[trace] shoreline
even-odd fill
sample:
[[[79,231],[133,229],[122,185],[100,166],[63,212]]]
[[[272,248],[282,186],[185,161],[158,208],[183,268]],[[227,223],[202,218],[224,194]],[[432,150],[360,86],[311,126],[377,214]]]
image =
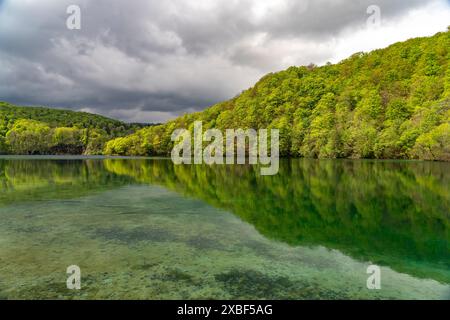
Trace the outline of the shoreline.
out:
[[[0,160],[96,160],[119,159],[128,160],[171,160],[171,156],[121,156],[99,155],[0,155]],[[279,161],[294,160],[304,160],[327,161],[348,161],[355,162],[353,161],[370,162],[400,162],[423,163],[450,163],[450,161],[440,160],[431,160],[409,159],[375,159],[339,158],[335,159],[329,158],[316,158],[294,157],[280,157]],[[247,163],[241,165],[251,165]],[[233,165],[239,165],[238,163]]]

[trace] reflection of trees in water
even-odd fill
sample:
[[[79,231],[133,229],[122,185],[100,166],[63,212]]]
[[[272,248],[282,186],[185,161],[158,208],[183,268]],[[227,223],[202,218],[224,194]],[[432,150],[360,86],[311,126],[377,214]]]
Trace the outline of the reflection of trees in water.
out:
[[[429,276],[431,271],[436,279],[450,282],[449,266],[444,261],[450,261],[449,248],[449,233],[450,227],[448,186],[450,182],[447,163],[418,162],[326,161],[295,160],[282,162],[279,175],[261,178],[257,167],[245,166],[175,166],[169,161],[143,160],[139,161],[107,160],[105,164],[107,169],[117,174],[131,176],[142,183],[157,183],[181,193],[201,199],[212,205],[229,210],[253,225],[265,236],[294,245],[320,245],[340,250],[355,257],[387,265],[420,276]]]
[[[74,198],[132,183],[157,184],[185,195],[201,199],[211,205],[231,211],[242,219],[251,224],[264,236],[293,245],[320,245],[339,250],[356,258],[388,266],[403,272],[450,282],[449,267],[449,232],[450,228],[448,187],[450,183],[448,173],[449,165],[445,163],[417,162],[330,161],[295,160],[281,161],[279,175],[261,177],[259,168],[251,166],[210,166],[204,165],[174,166],[170,160],[136,160],[108,159],[104,160],[35,160],[0,160],[0,205],[32,200]]]
[[[30,201],[44,199],[51,199],[74,198],[88,195],[94,191],[101,191],[128,184],[134,179],[123,176],[118,176],[104,169],[104,161],[95,160],[0,160],[0,205],[4,205],[19,201]]]

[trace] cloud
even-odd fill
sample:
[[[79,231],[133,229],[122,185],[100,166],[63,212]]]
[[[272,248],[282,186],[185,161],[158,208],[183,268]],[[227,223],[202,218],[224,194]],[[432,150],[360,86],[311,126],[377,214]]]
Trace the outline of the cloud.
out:
[[[445,30],[450,17],[450,5],[444,0],[358,0],[170,0],[166,1],[146,0],[0,0],[0,99],[20,104],[56,106],[95,112],[129,121],[150,121],[161,122],[180,114],[202,109],[217,102],[230,98],[252,85],[267,72],[277,71],[290,66],[339,60],[357,51],[366,51],[412,37],[426,35]],[[75,3],[81,7],[82,30],[67,30],[66,25],[66,7]],[[366,27],[367,7],[375,2],[381,8],[382,26],[376,29]]]

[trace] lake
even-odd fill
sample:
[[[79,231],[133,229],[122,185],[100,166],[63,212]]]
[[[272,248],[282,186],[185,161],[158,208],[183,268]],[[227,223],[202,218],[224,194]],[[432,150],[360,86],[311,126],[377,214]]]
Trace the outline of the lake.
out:
[[[58,157],[0,157],[0,299],[450,299],[450,163],[393,161],[309,160],[282,160],[278,176],[260,176],[259,167],[246,165],[221,166],[193,165],[175,166],[170,159],[133,159]],[[66,268],[75,264],[81,268],[81,290],[68,290]],[[371,290],[367,288],[368,268],[371,264],[381,267],[381,290]]]

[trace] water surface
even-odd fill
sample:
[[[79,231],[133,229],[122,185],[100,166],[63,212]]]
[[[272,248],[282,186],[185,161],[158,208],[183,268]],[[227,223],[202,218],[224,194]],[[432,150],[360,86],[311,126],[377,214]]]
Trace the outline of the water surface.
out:
[[[4,157],[0,159],[0,298],[9,299],[241,299],[450,299],[450,195],[450,164],[425,162],[318,160],[283,160],[277,176],[262,177],[255,166],[176,166],[168,159],[39,158]],[[66,267],[76,264],[82,269],[82,290],[72,292],[66,288]],[[366,269],[371,263],[381,266],[381,290],[368,290]]]

